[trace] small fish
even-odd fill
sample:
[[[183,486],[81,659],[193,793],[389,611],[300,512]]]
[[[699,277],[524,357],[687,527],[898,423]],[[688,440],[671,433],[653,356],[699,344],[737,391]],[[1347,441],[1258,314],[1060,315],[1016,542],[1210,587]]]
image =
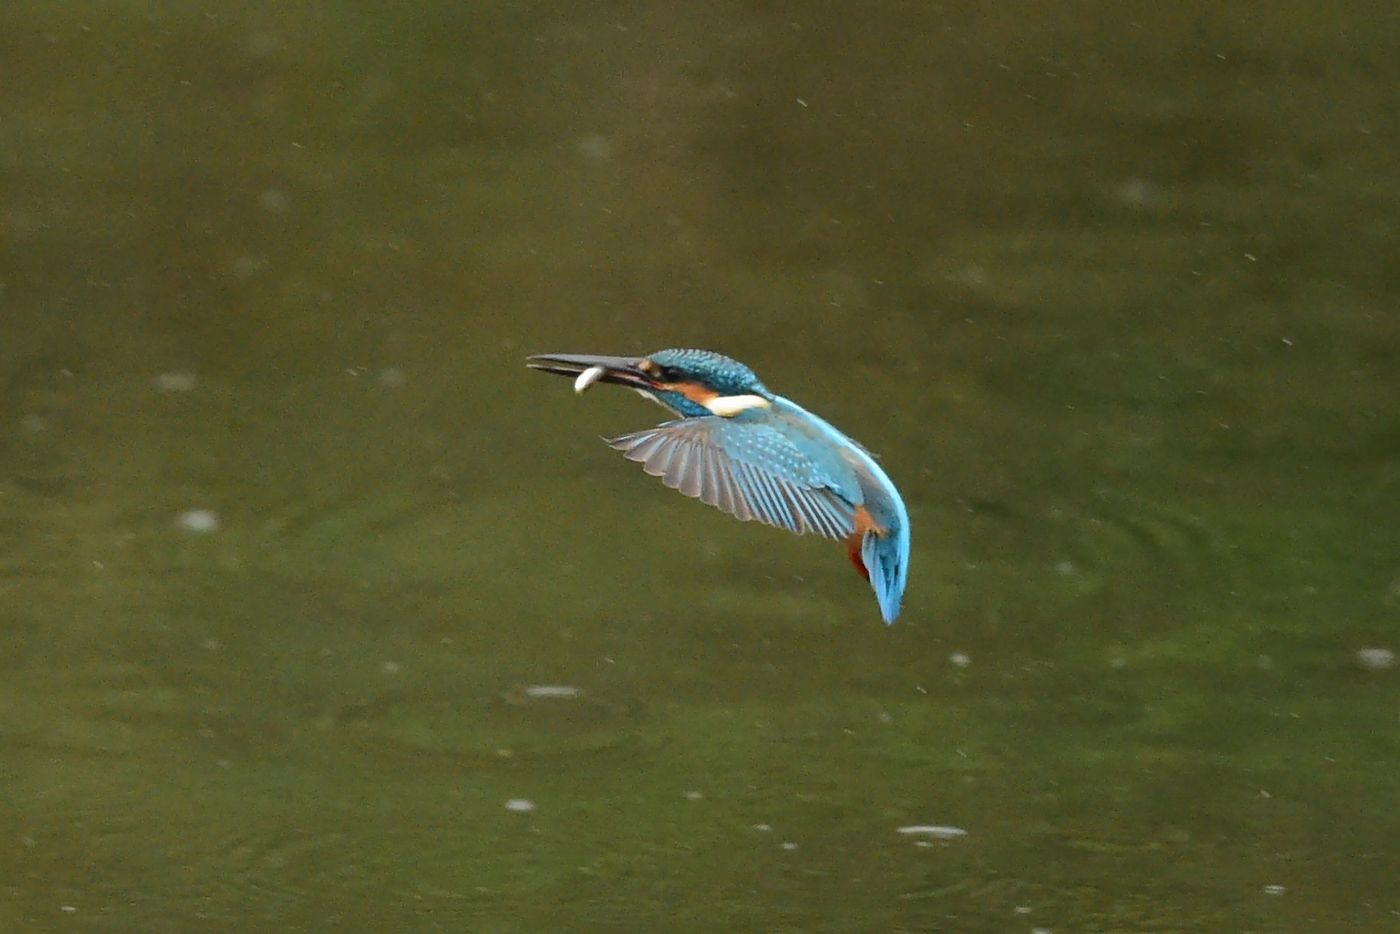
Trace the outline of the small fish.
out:
[[[599,366],[592,366],[580,372],[574,383],[573,387],[576,394],[582,394],[601,377],[606,373],[605,367]]]

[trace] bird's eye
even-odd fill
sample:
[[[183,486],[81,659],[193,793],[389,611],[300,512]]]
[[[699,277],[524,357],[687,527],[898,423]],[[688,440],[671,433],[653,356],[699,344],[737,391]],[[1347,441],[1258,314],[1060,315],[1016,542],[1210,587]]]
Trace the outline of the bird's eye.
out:
[[[654,376],[661,382],[670,383],[680,382],[682,379],[682,375],[675,367],[669,366],[657,366],[653,371]]]

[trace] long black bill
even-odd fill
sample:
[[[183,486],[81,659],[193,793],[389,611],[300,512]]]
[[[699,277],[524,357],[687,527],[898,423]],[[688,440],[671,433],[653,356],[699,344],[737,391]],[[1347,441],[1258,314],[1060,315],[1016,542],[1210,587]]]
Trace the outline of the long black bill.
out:
[[[577,377],[589,370],[599,368],[602,372],[589,382],[603,382],[638,388],[650,388],[654,383],[637,367],[645,358],[598,355],[570,354],[538,354],[527,357],[527,365],[531,368],[563,376]]]

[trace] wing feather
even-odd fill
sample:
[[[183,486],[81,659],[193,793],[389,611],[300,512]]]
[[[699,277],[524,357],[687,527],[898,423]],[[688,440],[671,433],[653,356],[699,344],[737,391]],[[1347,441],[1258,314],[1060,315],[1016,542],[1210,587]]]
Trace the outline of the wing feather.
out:
[[[663,480],[665,484],[690,497],[695,497],[699,494],[700,473],[691,463],[697,453],[693,446],[677,446],[672,456]]]
[[[753,511],[727,461],[716,452],[710,452],[714,468],[731,506],[728,512],[742,521],[750,521],[755,518]]]
[[[789,494],[772,474],[762,474],[765,486],[769,489],[783,527],[796,534],[801,534],[805,531],[803,521],[795,508],[795,504]]]
[[[702,448],[698,453],[697,463],[695,469],[695,474],[697,478],[697,492],[693,495],[708,505],[717,507],[719,502],[719,493],[711,459]]]
[[[723,468],[718,459],[711,450],[704,450],[702,459],[705,466],[708,482],[713,492],[713,497],[709,504],[731,515],[737,512],[737,502],[727,473]]]
[[[665,437],[648,435],[647,437],[640,439],[640,443],[628,453],[631,458],[644,464],[644,468],[650,473],[654,466],[648,461],[659,449],[663,449],[665,444]]]
[[[799,534],[811,532],[830,538],[841,539],[855,531],[854,511],[857,505],[846,491],[859,488],[849,476],[831,476],[831,464],[818,464],[772,424],[738,418],[699,417],[682,419],[609,440],[610,445],[671,488],[745,521],[752,519]]]

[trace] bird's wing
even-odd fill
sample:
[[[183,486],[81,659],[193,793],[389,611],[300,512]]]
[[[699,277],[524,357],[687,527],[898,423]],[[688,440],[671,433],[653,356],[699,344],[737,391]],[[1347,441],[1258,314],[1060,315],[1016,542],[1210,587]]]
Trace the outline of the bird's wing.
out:
[[[774,425],[741,416],[730,418],[714,416],[681,419],[609,440],[610,445],[641,465],[648,474],[662,478],[663,484],[745,521],[752,519],[799,534],[814,532],[837,540],[855,532],[855,508],[863,499],[855,473],[840,458],[809,455]]]

